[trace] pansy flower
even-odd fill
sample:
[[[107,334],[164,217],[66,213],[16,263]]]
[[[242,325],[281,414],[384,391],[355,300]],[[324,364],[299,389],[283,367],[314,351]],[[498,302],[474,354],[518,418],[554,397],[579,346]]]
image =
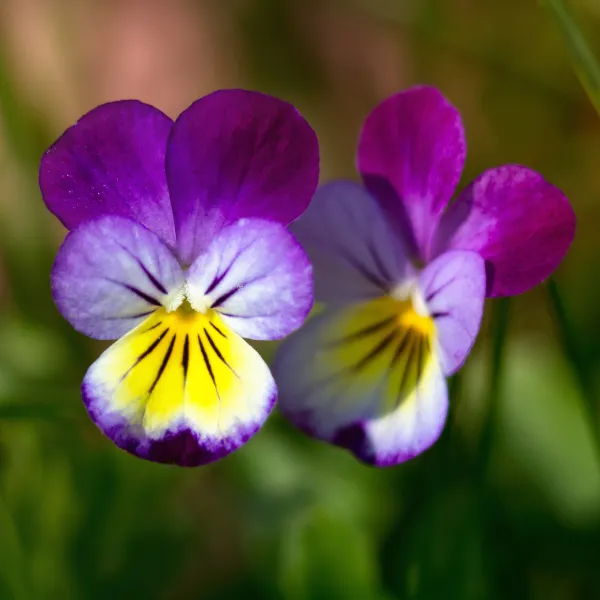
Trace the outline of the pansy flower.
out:
[[[306,213],[291,228],[310,256],[315,274],[315,299],[325,304],[325,309],[282,344],[273,367],[280,394],[280,408],[291,421],[311,435],[351,450],[360,460],[379,466],[395,465],[425,451],[440,435],[447,415],[448,396],[445,378],[460,369],[470,351],[480,327],[484,298],[521,294],[548,277],[561,261],[574,237],[575,218],[566,196],[537,173],[525,167],[510,165],[485,171],[449,203],[460,178],[466,154],[465,136],[459,113],[435,88],[418,86],[384,100],[367,118],[359,140],[357,162],[364,185],[341,181],[321,186]]]
[[[284,226],[304,212],[318,183],[318,144],[313,130],[291,105],[260,93],[238,90],[215,92],[195,102],[174,121],[155,108],[137,101],[115,101],[92,110],[66,131],[42,157],[39,183],[45,203],[70,231],[58,253],[51,276],[53,297],[60,312],[80,333],[101,340],[116,340],[89,369],[82,384],[83,401],[93,421],[116,445],[137,456],[154,461],[190,466],[206,463],[226,455],[247,441],[266,419],[276,400],[276,387],[267,365],[245,339],[278,340],[300,326],[313,305],[312,270],[306,253]]]

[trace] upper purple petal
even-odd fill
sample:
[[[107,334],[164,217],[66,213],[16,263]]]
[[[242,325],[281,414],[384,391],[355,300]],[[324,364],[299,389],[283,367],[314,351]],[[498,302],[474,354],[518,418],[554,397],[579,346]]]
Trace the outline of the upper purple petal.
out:
[[[307,252],[313,264],[315,279],[315,300],[331,305],[342,305],[362,301],[389,293],[394,287],[415,274],[401,241],[386,220],[377,203],[361,185],[348,181],[336,181],[320,187],[306,212],[290,228]]]
[[[104,215],[115,215],[134,219],[155,233],[170,246],[175,245],[175,232],[165,173],[165,157],[167,141],[172,125],[171,119],[153,107],[131,99],[101,105],[85,115],[53,144],[42,157],[39,174],[39,182],[44,202],[69,230],[90,219]]]
[[[486,260],[487,276],[487,295],[493,297],[514,295],[523,293],[546,279],[557,267],[566,253],[574,237],[576,224],[574,212],[562,191],[550,184],[538,173],[522,166],[508,165],[486,171],[471,183],[460,195],[443,216],[435,243],[435,253],[441,253],[448,249],[459,249],[475,251]]]
[[[228,224],[245,217],[266,219],[287,225],[305,210],[316,188],[319,170],[318,142],[314,132],[305,120],[292,105],[264,94],[241,90],[222,90],[209,95],[197,101],[178,117],[169,139],[166,165],[175,221],[179,257],[189,265],[207,245],[217,231]]]
[[[206,252],[200,255],[188,270],[187,277],[188,296],[192,306],[200,308],[211,307],[219,313],[224,322],[240,335],[249,339],[270,340],[281,339],[302,325],[313,304],[313,291],[312,268],[306,253],[285,227],[280,224],[257,219],[241,219],[235,223],[221,230],[212,241]]]
[[[97,339],[116,339],[128,332],[160,307],[180,303],[183,298],[184,274],[175,257],[157,235],[133,220],[115,216],[104,216],[84,222],[68,234],[57,255],[52,272],[52,293],[59,311],[78,331]]]
[[[451,251],[441,255],[426,267],[419,277],[419,288],[425,302],[428,312],[435,321],[438,353],[444,375],[451,375],[461,367],[473,346],[480,327],[484,306],[486,277],[484,260],[477,253],[465,251]]]
[[[366,119],[359,139],[357,161],[358,167],[367,187],[377,198],[405,237],[416,257],[424,261],[430,259],[431,241],[441,214],[452,196],[461,176],[466,154],[466,142],[460,114],[434,87],[415,87],[390,97],[377,106]]]

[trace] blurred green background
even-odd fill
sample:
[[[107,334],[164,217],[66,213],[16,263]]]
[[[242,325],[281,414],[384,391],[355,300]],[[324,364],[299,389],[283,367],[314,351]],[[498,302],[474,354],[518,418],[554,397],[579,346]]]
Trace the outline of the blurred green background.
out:
[[[575,77],[556,21],[533,0],[218,0],[194,2],[175,0],[0,0],[0,600],[280,598],[284,600],[331,599],[517,599],[563,600],[600,598],[600,464],[591,415],[600,387],[600,174],[600,120]],[[44,149],[84,112],[104,101],[133,97],[155,105],[174,117],[197,97],[222,87],[249,87],[282,96],[300,108],[321,137],[322,179],[354,175],[353,158],[358,130],[368,111],[386,95],[416,83],[436,84],[462,112],[470,150],[462,185],[485,168],[505,163],[521,163],[537,169],[568,194],[578,216],[578,236],[555,278],[557,287],[543,286],[510,302],[488,302],[482,334],[461,376],[452,381],[453,415],[439,444],[419,458],[392,469],[378,470],[358,464],[348,453],[301,436],[276,413],[248,445],[215,465],[187,470],[146,463],[118,450],[91,425],[79,398],[79,383],[102,346],[72,331],[55,310],[49,291],[49,270],[64,231],[43,206],[37,186],[37,165]],[[600,40],[600,5],[592,0],[571,3],[590,40]],[[568,317],[567,331],[555,317],[557,288]],[[269,360],[273,345],[259,346]],[[562,351],[565,334],[571,360]]]

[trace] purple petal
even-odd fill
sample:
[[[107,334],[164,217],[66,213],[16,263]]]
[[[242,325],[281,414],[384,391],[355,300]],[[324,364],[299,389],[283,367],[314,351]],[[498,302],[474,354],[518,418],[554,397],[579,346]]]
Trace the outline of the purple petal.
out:
[[[181,114],[174,126],[169,142],[167,156],[167,174],[172,200],[179,254],[184,263],[189,264],[204,250],[217,231],[224,226],[244,217],[262,218],[287,225],[304,211],[316,189],[319,169],[318,144],[313,130],[292,105],[261,93],[239,90],[225,90],[216,92],[197,101]]]
[[[434,87],[415,87],[390,97],[377,106],[367,118],[359,140],[357,162],[367,188],[376,196],[406,239],[417,258],[427,262],[430,256],[432,237],[442,212],[453,194],[461,175],[466,155],[466,142],[460,114]]]
[[[315,299],[323,303],[342,305],[372,298],[385,294],[414,273],[398,236],[389,226],[379,206],[362,186],[348,181],[338,181],[320,187],[307,210],[290,228],[307,252],[313,264],[315,279]]]
[[[87,372],[82,387],[83,400],[92,420],[117,446],[144,459],[183,466],[195,466],[214,461],[236,450],[255,434],[271,412],[276,398],[276,388],[268,367],[256,351],[226,326],[214,311],[209,315],[182,310],[171,312],[159,309],[154,315],[106,350]]]
[[[156,233],[168,246],[175,246],[175,233],[165,171],[165,157],[167,141],[172,125],[171,119],[155,108],[137,101],[127,100],[102,105],[89,112],[63,134],[46,152],[41,160],[39,182],[43,198],[49,210],[55,214],[69,230],[88,220],[104,215],[115,215],[134,219]]]
[[[419,286],[429,314],[435,321],[437,333],[437,353],[440,358],[441,367],[445,375],[451,375],[462,366],[474,343],[480,327],[483,311],[486,281],[485,262],[478,254],[466,251],[449,251],[436,259],[420,274]]]
[[[189,269],[187,276],[189,301],[197,310],[204,311],[209,307],[214,308],[228,325],[240,335],[249,339],[270,340],[281,339],[302,325],[311,308],[313,301],[312,269],[308,257],[293,236],[281,224],[255,219],[243,219],[221,230],[212,241],[206,252],[200,255]]]
[[[525,292],[549,277],[561,262],[574,237],[576,222],[574,213],[567,199],[559,189],[545,181],[541,175],[527,168],[514,165],[508,165],[485,171],[465,189],[443,217],[435,245],[437,254],[449,249],[460,249],[478,252],[486,261],[487,274],[487,295],[492,297],[516,295]]]
[[[312,319],[302,328],[284,341],[278,350],[272,369],[279,389],[279,408],[286,417],[309,435],[349,449],[362,461],[378,466],[391,466],[405,461],[424,451],[439,437],[445,422],[447,411],[447,393],[445,381],[430,338],[421,337],[399,327],[397,319],[404,305],[390,298],[384,298],[334,311],[328,310]]]
[[[184,273],[172,253],[157,235],[133,220],[114,216],[105,216],[83,223],[68,234],[57,254],[51,277],[53,297],[60,312],[78,331],[97,339],[115,339],[121,336],[143,321],[161,306],[175,307],[183,300]]]

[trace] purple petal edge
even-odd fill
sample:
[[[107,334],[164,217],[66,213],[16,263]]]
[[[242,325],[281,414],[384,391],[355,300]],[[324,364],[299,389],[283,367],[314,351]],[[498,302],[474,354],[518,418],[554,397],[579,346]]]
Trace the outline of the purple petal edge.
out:
[[[90,417],[104,435],[120,448],[132,455],[149,461],[165,464],[171,464],[183,467],[195,467],[212,463],[234,452],[246,443],[257,433],[265,421],[246,426],[237,431],[235,440],[231,439],[226,439],[218,441],[210,440],[201,440],[190,428],[184,427],[176,431],[169,431],[161,439],[153,440],[136,435],[131,430],[131,426],[122,416],[115,414],[102,416],[93,408],[93,397],[88,390],[88,386],[84,380],[81,389],[83,403]],[[265,419],[269,416],[275,406],[277,395],[277,391],[269,399]]]

